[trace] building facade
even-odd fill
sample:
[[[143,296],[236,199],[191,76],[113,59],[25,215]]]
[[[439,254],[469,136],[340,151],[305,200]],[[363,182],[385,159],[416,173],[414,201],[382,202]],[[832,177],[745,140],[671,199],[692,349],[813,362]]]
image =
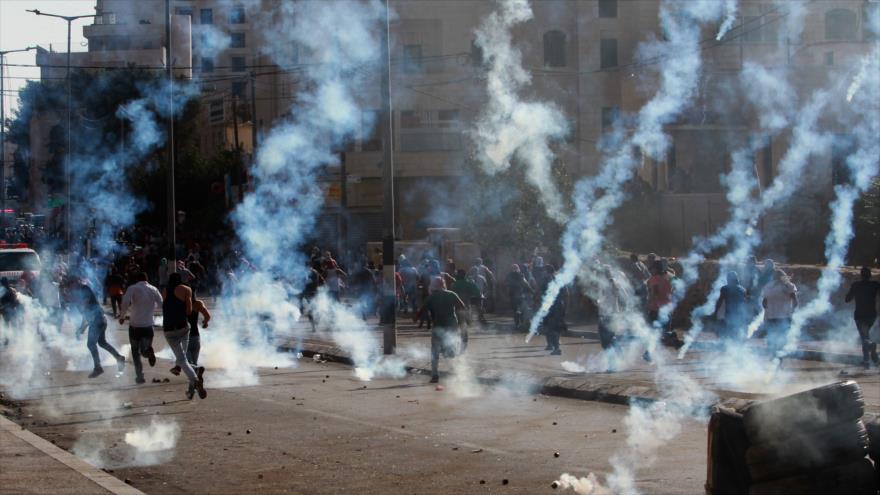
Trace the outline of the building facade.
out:
[[[752,61],[789,80],[802,97],[854,71],[856,62],[876,41],[867,28],[868,14],[879,5],[871,0],[817,0],[805,3],[802,19],[773,1],[741,0],[735,26],[720,40],[714,39],[719,26],[706,26],[699,48],[704,67],[693,103],[663,130],[672,138],[669,153],[662,159],[642,158],[637,187],[650,202],[631,201],[619,211],[613,235],[620,246],[676,254],[687,250],[693,236],[710,233],[725,221],[727,208],[720,176],[730,169],[731,152],[759,130],[758,118],[736,102],[746,97],[736,82]],[[486,68],[473,32],[496,7],[493,1],[391,0],[395,16],[391,29],[393,133],[398,237],[409,239],[423,238],[428,227],[441,226],[449,217],[436,209],[436,192],[480,194],[467,186],[477,168],[470,132],[486,101]],[[659,23],[660,0],[532,0],[534,18],[515,27],[512,37],[532,80],[522,97],[556,104],[570,124],[570,136],[553,145],[559,165],[572,180],[598,173],[609,134],[617,127],[626,127],[657,88],[657,66],[663,62],[639,53],[642,43],[663,36]],[[175,67],[199,83],[202,108],[199,123],[200,145],[204,154],[234,147],[235,136],[246,155],[253,153],[253,143],[287,115],[302,85],[292,66],[308,63],[308,55],[291,46],[284,69],[266,54],[265,26],[272,21],[273,1],[173,0],[175,38]],[[380,136],[373,125],[381,106],[378,74],[375,83],[362,89],[364,132],[340,154],[343,167],[330,170],[321,182],[328,202],[319,222],[319,234],[331,246],[354,249],[381,238],[382,185]],[[84,27],[90,51],[77,57],[75,64],[164,64],[164,12],[155,1],[97,0],[95,24]],[[835,149],[818,160],[798,202],[772,213],[762,225],[768,242],[774,242],[774,225],[821,212],[833,188],[846,149]],[[782,132],[755,154],[756,174],[763,186],[771,182],[791,137]],[[40,53],[48,74],[57,75],[63,54]],[[821,222],[811,222],[801,231],[806,238],[824,235]],[[827,120],[827,132],[847,134]],[[780,258],[800,256],[795,252],[780,252]]]

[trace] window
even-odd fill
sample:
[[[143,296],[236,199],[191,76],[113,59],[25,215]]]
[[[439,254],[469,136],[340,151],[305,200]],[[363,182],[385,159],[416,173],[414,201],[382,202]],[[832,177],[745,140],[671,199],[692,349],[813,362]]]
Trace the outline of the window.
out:
[[[244,32],[237,32],[231,33],[230,48],[246,48],[246,40]]]
[[[880,40],[880,33],[874,32],[871,28],[872,19],[880,18],[880,2],[872,2],[864,4],[863,9],[862,23],[863,25],[863,39],[870,42]]]
[[[231,8],[228,15],[228,24],[241,24],[245,23],[245,12],[244,7],[240,5],[236,5]]]
[[[436,110],[400,111],[400,150],[406,152],[454,151],[462,149],[462,137],[459,110]]]
[[[599,18],[617,18],[617,0],[599,0]]]
[[[178,15],[186,15],[191,17],[193,13],[193,8],[190,6],[186,6],[182,7],[176,7],[174,12]]]
[[[832,144],[831,156],[832,184],[836,186],[841,185],[850,184],[852,180],[851,172],[848,163],[848,157],[855,151],[855,147],[852,136],[843,134],[837,134]]]
[[[856,14],[852,11],[847,9],[835,9],[826,13],[825,18],[825,34],[826,40],[843,41],[849,41],[856,40],[858,29],[858,22]]]
[[[209,8],[204,9],[200,9],[200,24],[213,24],[213,10]]]
[[[833,66],[834,64],[834,51],[824,52],[824,62],[826,66]]]
[[[619,117],[619,107],[603,107],[601,111],[601,121],[602,131],[604,132],[608,130],[614,126]]]
[[[231,70],[234,72],[242,72],[246,71],[246,62],[245,57],[231,57]]]
[[[213,124],[222,123],[224,119],[224,104],[222,99],[218,99],[211,102],[209,108],[209,121]]]
[[[201,73],[210,73],[214,72],[214,60],[208,57],[203,57],[201,61]]]
[[[403,52],[403,71],[412,73],[421,71],[422,67],[422,45],[405,45]]]
[[[557,30],[545,32],[543,37],[544,55],[544,67],[565,67],[566,63],[565,56],[565,47],[566,39],[565,34]]]
[[[242,99],[245,95],[245,91],[247,83],[243,81],[234,81],[231,85],[231,94]]]
[[[618,47],[617,40],[612,38],[605,38],[600,40],[600,68],[612,68],[618,66]]]

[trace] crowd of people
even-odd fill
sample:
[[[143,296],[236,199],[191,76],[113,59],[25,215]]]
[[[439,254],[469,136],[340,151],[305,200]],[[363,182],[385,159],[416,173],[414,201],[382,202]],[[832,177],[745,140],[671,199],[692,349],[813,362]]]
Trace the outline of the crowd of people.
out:
[[[126,360],[106,339],[107,319],[100,301],[111,308],[110,314],[123,325],[127,319],[136,384],[144,383],[142,357],[153,367],[157,361],[152,346],[157,311],[161,310],[164,336],[175,358],[174,374],[183,374],[188,378],[187,397],[205,397],[203,367],[198,365],[200,346],[199,328],[206,328],[212,315],[198,294],[218,291],[219,279],[236,279],[235,270],[225,270],[208,252],[194,242],[175,265],[155,255],[158,250],[139,247],[131,237],[118,239],[126,254],[109,259],[106,264],[85,261],[73,270],[60,261],[37,275],[26,271],[16,284],[3,278],[0,299],[0,316],[11,325],[23,316],[18,292],[25,293],[47,309],[48,321],[60,331],[65,313],[76,312],[82,317],[76,336],[87,333],[86,344],[94,364],[90,377],[102,375],[99,347],[115,357],[120,373]],[[352,305],[364,320],[390,309],[408,317],[431,332],[432,382],[439,381],[438,363],[441,356],[453,357],[467,348],[469,326],[486,323],[486,312],[495,307],[499,288],[506,290],[515,330],[526,330],[556,274],[556,268],[539,255],[514,265],[501,281],[481,257],[464,267],[426,255],[416,262],[401,254],[395,261],[395,286],[393,302],[384,298],[382,257],[366,258],[346,269],[327,250],[313,249],[308,257],[308,274],[300,295],[304,313],[312,320],[308,303],[323,289],[330,298]],[[672,328],[670,310],[676,276],[674,261],[651,254],[644,258],[632,253],[628,263],[594,262],[588,280],[579,280],[577,286],[591,285],[585,292],[562,286],[536,330],[544,335],[549,355],[561,355],[560,337],[567,329],[567,312],[571,303],[588,292],[597,315],[599,340],[604,350],[617,350],[628,331],[620,325],[622,312],[641,312],[664,345],[677,348],[684,344]],[[744,341],[754,334],[765,336],[770,355],[781,358],[794,311],[798,308],[798,289],[785,272],[769,259],[760,264],[753,258],[740,269],[729,271],[715,306],[716,332],[722,341]],[[851,285],[845,301],[855,301],[855,318],[866,368],[880,360],[869,333],[876,319],[876,300],[880,294],[880,283],[871,280],[871,269],[863,268],[860,280]],[[245,271],[249,264],[239,256],[235,266]],[[107,273],[101,284],[94,281],[93,273]],[[643,358],[651,362],[651,355],[646,351]]]

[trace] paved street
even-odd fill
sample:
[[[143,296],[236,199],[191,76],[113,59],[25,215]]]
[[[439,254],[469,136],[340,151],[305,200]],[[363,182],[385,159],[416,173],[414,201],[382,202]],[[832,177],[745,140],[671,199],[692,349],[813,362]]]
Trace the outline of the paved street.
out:
[[[551,493],[550,483],[563,472],[584,475],[589,471],[608,472],[610,454],[624,445],[625,437],[621,421],[627,411],[624,406],[514,393],[504,389],[484,388],[472,398],[461,398],[449,390],[438,391],[421,376],[365,383],[354,379],[349,366],[303,359],[297,369],[260,369],[260,386],[210,390],[207,400],[183,401],[183,379],[171,376],[171,383],[151,384],[151,378],[170,377],[166,360],[147,372],[148,385],[135,387],[128,376],[118,379],[109,374],[90,382],[83,373],[57,372],[41,399],[24,401],[19,420],[32,431],[66,449],[77,450],[75,444],[104,445],[100,457],[112,474],[146,493],[371,493]],[[705,427],[694,421],[654,467],[640,472],[639,483],[645,493],[693,493],[699,491],[705,478]],[[181,434],[175,451],[157,466],[119,467],[132,462],[132,450],[124,441],[126,432],[147,425],[153,417],[180,425]],[[0,493],[22,493],[8,490],[8,485],[0,483]]]
[[[625,447],[627,430],[623,423],[629,399],[657,396],[651,365],[643,363],[619,373],[564,371],[562,362],[582,362],[601,349],[591,326],[574,326],[563,340],[563,356],[547,356],[541,336],[526,344],[521,334],[506,333],[506,321],[500,317],[484,330],[472,330],[466,361],[469,371],[450,368],[450,360],[441,360],[445,389],[439,391],[426,381],[428,334],[405,321],[400,326],[399,347],[412,355],[420,348],[423,356],[409,359],[410,374],[401,379],[357,380],[349,364],[316,361],[307,356],[317,353],[334,360],[347,357],[327,335],[306,333],[306,340],[278,338],[281,348],[300,348],[308,354],[290,368],[260,368],[258,385],[223,388],[211,387],[211,368],[206,376],[210,395],[205,401],[183,399],[184,378],[169,375],[170,362],[161,359],[155,368],[147,368],[147,385],[134,386],[131,365],[120,378],[110,373],[91,381],[83,371],[67,371],[65,365],[53,365],[48,384],[27,401],[5,401],[6,415],[43,438],[77,455],[146,493],[240,493],[245,490],[273,493],[535,493],[551,492],[550,483],[564,472],[580,475],[609,473],[611,456]],[[864,373],[852,365],[808,360],[789,360],[785,386],[719,382],[717,369],[708,365],[718,354],[696,349],[685,360],[671,363],[721,397],[755,398],[851,377],[861,382],[870,410],[880,411],[880,377],[875,369]],[[705,480],[706,424],[690,419],[682,434],[661,449],[657,465],[637,471],[637,479],[643,493],[697,493]],[[82,492],[83,479],[60,467],[24,489],[25,493],[54,493],[58,486],[78,487],[69,493],[108,493],[102,486]],[[156,422],[160,429],[147,430],[147,437],[158,438],[171,429],[180,433],[175,446],[157,444],[142,452],[126,442],[126,435]],[[18,440],[5,444],[4,453],[16,451],[20,466],[41,456]],[[0,483],[0,493],[23,493],[20,483]],[[121,345],[126,333],[112,330],[108,337]],[[21,481],[24,467],[6,473]],[[157,350],[165,345],[159,331]]]

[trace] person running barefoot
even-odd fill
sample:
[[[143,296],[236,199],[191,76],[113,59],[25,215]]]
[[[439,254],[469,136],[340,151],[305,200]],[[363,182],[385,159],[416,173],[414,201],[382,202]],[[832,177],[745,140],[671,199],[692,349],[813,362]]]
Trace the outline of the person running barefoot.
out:
[[[163,306],[163,328],[166,340],[175,357],[175,362],[189,379],[189,385],[186,393],[187,399],[192,399],[196,391],[201,399],[206,398],[207,393],[203,385],[203,378],[198,376],[189,363],[186,356],[189,334],[188,318],[193,310],[191,289],[182,283],[180,274],[174,273],[169,276]]]

